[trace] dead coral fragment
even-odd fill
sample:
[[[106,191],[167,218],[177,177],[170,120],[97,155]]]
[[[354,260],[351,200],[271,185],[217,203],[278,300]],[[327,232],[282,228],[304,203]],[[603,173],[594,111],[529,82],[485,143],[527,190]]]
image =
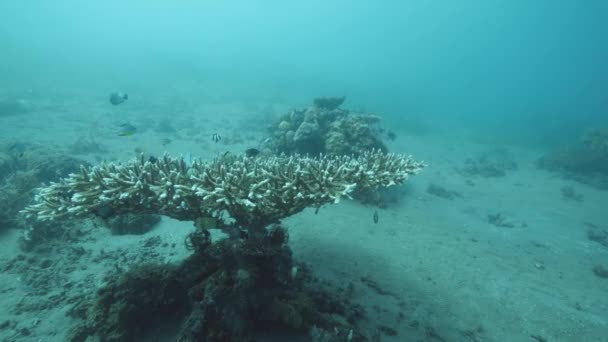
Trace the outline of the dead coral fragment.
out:
[[[408,156],[371,151],[357,157],[345,156],[324,156],[313,158],[299,156],[255,158],[229,156],[218,158],[208,162],[196,159],[190,166],[181,158],[173,158],[167,155],[153,163],[142,159],[122,164],[107,163],[88,168],[82,167],[79,172],[39,190],[34,204],[23,210],[28,215],[42,221],[71,216],[80,216],[110,209],[115,214],[129,213],[136,214],[160,214],[183,220],[194,220],[201,217],[216,217],[219,212],[226,211],[241,225],[254,225],[271,223],[300,211],[307,207],[318,207],[324,204],[337,202],[343,197],[348,197],[357,189],[374,189],[403,183],[409,176],[418,173],[425,165]]]

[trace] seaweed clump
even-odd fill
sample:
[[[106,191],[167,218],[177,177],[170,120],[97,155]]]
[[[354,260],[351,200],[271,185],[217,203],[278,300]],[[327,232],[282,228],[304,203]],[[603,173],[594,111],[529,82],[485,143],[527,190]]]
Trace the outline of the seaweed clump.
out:
[[[591,130],[585,134],[579,142],[571,145],[559,148],[538,159],[538,166],[545,169],[556,172],[567,179],[572,179],[582,183],[587,184],[600,189],[608,189],[608,128],[599,128]]]
[[[276,124],[271,126],[271,134],[269,144],[270,149],[277,154],[305,154],[316,155],[321,154],[344,155],[358,155],[365,151],[373,150],[388,151],[381,138],[382,130],[377,126],[381,119],[376,115],[355,112],[339,108],[346,99],[342,97],[335,98],[329,97],[315,98],[313,106],[301,109],[295,109],[283,115]]]

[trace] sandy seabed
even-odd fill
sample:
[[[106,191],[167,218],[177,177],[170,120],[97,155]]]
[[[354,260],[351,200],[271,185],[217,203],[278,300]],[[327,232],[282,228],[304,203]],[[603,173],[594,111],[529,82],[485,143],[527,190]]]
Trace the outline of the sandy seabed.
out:
[[[608,228],[608,192],[563,179],[536,166],[535,162],[544,152],[513,146],[504,146],[514,157],[519,167],[502,177],[465,176],[457,171],[467,159],[495,147],[439,134],[412,135],[393,127],[398,139],[388,143],[390,151],[412,154],[430,165],[405,185],[390,191],[390,196],[398,200],[381,209],[351,201],[322,207],[317,214],[311,209],[284,220],[296,258],[311,265],[317,276],[339,284],[351,284],[354,300],[365,307],[368,315],[367,324],[381,332],[381,341],[608,341],[608,280],[594,275],[593,266],[608,264],[608,248],[587,238],[588,226]],[[82,220],[81,234],[68,241],[55,241],[45,250],[27,253],[18,249],[19,230],[9,230],[0,236],[0,341],[64,341],[75,319],[66,314],[83,293],[93,291],[103,284],[103,275],[118,267],[126,267],[147,261],[177,262],[189,255],[183,244],[184,237],[193,229],[192,224],[164,218],[153,230],[142,235],[113,236],[107,229],[94,227],[90,220]],[[264,136],[268,120],[288,109],[288,105],[272,103],[251,104],[215,103],[187,108],[180,112],[150,111],[135,101],[120,109],[107,107],[103,99],[92,98],[43,109],[27,114],[0,118],[2,142],[21,141],[47,145],[72,154],[78,141],[91,141],[103,147],[104,151],[74,156],[92,162],[101,159],[127,159],[133,157],[136,149],[157,155],[165,152],[210,157],[228,150],[236,153],[255,146]],[[129,137],[116,137],[116,125],[127,121],[138,127],[138,133]],[[451,199],[434,196],[426,191],[429,184],[438,185],[458,195]],[[572,185],[584,200],[576,201],[564,198],[559,190]],[[513,227],[502,227],[491,224],[487,216],[500,213]],[[218,144],[211,140],[212,133],[219,133],[223,139]],[[168,118],[171,127],[161,127],[158,123]],[[377,224],[372,218],[377,209],[379,216]]]

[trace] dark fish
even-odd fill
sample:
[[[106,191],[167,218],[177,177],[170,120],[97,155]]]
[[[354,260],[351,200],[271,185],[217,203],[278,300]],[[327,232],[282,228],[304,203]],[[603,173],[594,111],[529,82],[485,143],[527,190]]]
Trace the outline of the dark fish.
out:
[[[115,213],[114,209],[108,206],[101,206],[93,211],[93,213],[103,219],[106,219],[112,217]]]
[[[115,92],[111,94],[110,93],[109,102],[113,105],[118,105],[124,102],[128,99],[128,94],[124,93],[121,93]]]
[[[245,155],[248,157],[254,157],[259,155],[261,151],[255,148],[250,148],[246,150],[245,151]]]
[[[136,127],[128,123],[126,123],[119,125],[120,127],[119,132],[116,134],[119,136],[130,136],[135,134],[137,129],[136,128]]]
[[[157,162],[158,160],[159,159],[153,156],[150,156],[148,159],[149,162],[153,164]]]
[[[172,141],[171,139],[167,138],[163,138],[162,141],[162,146],[165,146],[171,143]]]
[[[379,220],[379,214],[377,210],[376,210],[373,215],[373,219],[374,223],[376,223],[377,224]]]
[[[212,136],[212,140],[217,143],[218,142],[221,140],[221,136],[217,133],[213,133]]]
[[[318,214],[320,207],[317,207],[315,210],[314,214],[315,213],[316,216]]]

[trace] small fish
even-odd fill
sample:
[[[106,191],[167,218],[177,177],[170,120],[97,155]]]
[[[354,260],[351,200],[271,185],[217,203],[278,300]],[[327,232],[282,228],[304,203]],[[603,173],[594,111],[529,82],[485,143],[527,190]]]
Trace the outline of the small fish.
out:
[[[119,125],[120,127],[119,132],[116,134],[119,136],[131,136],[135,134],[137,129],[136,128],[136,127],[128,123],[126,123]]]
[[[217,143],[218,142],[221,140],[221,136],[217,133],[213,133],[212,136],[212,140]]]
[[[148,159],[149,162],[153,164],[157,162],[158,160],[159,159],[153,156],[150,156]]]
[[[245,155],[248,157],[255,157],[259,155],[261,151],[255,148],[250,148],[246,150],[245,151]]]
[[[377,210],[376,210],[373,215],[373,220],[375,224],[377,224],[379,220],[379,214]]]
[[[317,215],[319,211],[320,207],[320,206],[316,208],[314,212],[315,215]]]
[[[124,93],[115,92],[111,94],[110,93],[109,102],[113,105],[118,105],[128,100],[128,94]]]
[[[162,146],[165,146],[171,143],[172,141],[172,140],[168,138],[164,138],[160,141],[162,142]]]

